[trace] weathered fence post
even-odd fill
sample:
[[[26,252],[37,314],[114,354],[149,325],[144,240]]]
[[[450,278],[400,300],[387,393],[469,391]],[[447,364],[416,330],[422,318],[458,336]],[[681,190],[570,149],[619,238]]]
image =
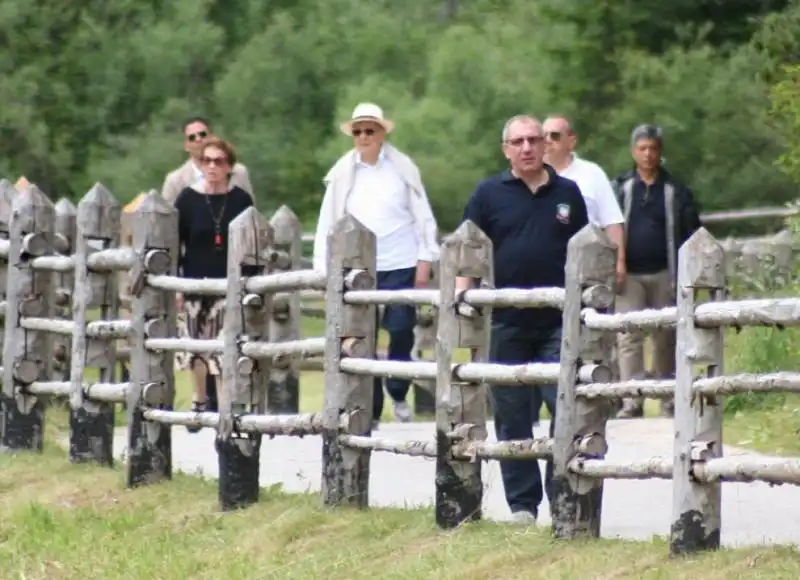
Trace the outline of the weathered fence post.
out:
[[[77,205],[77,229],[74,258],[74,285],[72,295],[72,311],[74,327],[72,338],[70,383],[70,461],[75,462],[93,461],[105,465],[113,465],[113,439],[115,408],[113,403],[88,400],[84,395],[85,369],[89,367],[99,367],[99,381],[103,383],[114,382],[116,339],[106,340],[86,337],[88,309],[99,307],[102,320],[115,320],[118,314],[117,274],[89,272],[88,256],[95,251],[117,247],[119,240],[121,205],[102,184],[96,183]]]
[[[163,321],[166,325],[165,336],[177,336],[175,293],[149,287],[146,282],[147,272],[145,258],[150,250],[164,250],[170,258],[169,270],[158,273],[176,274],[179,255],[178,228],[178,215],[173,206],[167,203],[157,190],[150,190],[134,213],[132,243],[138,259],[130,273],[131,315],[131,381],[127,397],[128,448],[127,453],[127,485],[131,487],[156,482],[172,476],[171,437],[171,426],[145,421],[140,406],[144,389],[153,387],[162,393],[161,404],[152,402],[153,407],[168,410],[173,408],[175,392],[173,356],[170,351],[149,351],[144,347],[150,321]]]
[[[1,405],[2,447],[9,449],[23,449],[42,450],[45,406],[41,398],[26,392],[26,386],[36,381],[47,380],[51,365],[50,337],[47,332],[27,330],[20,325],[20,318],[27,316],[52,318],[53,302],[52,272],[34,271],[30,266],[30,259],[52,251],[52,234],[54,222],[54,205],[35,185],[30,185],[14,196],[9,227],[9,242],[3,358],[3,379]]]
[[[61,198],[55,205],[55,226],[54,249],[60,255],[68,256],[72,255],[75,246],[77,209],[73,203],[65,198]],[[74,277],[72,272],[55,273],[55,317],[72,320],[71,305]],[[70,360],[71,338],[64,336],[54,336],[53,340],[54,356],[54,369],[65,381],[69,375],[71,366]]]
[[[569,462],[578,455],[581,442],[590,437],[605,439],[606,423],[609,413],[609,402],[601,398],[577,399],[575,393],[579,369],[582,364],[596,362],[609,363],[610,350],[606,338],[599,333],[592,333],[585,328],[581,320],[582,294],[590,286],[602,285],[614,289],[615,283],[616,247],[599,228],[588,224],[568,242],[560,369],[553,449],[554,471],[551,492],[552,531],[555,537],[569,539],[586,536],[599,537],[602,505],[603,479],[580,478],[569,471]]]
[[[437,444],[435,513],[437,526],[451,529],[467,521],[474,521],[482,518],[482,496],[481,461],[458,459],[453,455],[453,445],[457,442],[454,432],[461,426],[470,427],[464,430],[464,437],[486,439],[487,394],[485,384],[455,382],[452,369],[454,349],[472,348],[475,362],[487,361],[491,328],[491,307],[479,309],[467,308],[469,316],[459,314],[461,296],[455,296],[456,277],[476,278],[485,286],[494,286],[494,277],[491,240],[472,222],[468,220],[442,242],[440,261],[440,301],[436,345],[437,378],[436,383],[436,440]]]
[[[8,180],[2,179],[0,182],[0,239],[8,243],[9,235],[9,228],[11,217],[13,200],[17,191]],[[8,254],[0,256],[0,301],[5,301],[6,295]],[[0,353],[2,351],[4,340],[4,332],[0,332]],[[6,315],[2,313],[3,318]]]
[[[221,510],[226,511],[244,507],[258,501],[261,438],[261,433],[239,433],[236,426],[237,417],[247,414],[264,414],[266,409],[267,385],[269,380],[271,361],[264,359],[256,361],[242,356],[240,341],[263,340],[269,333],[272,296],[268,294],[257,295],[245,293],[245,275],[251,273],[267,273],[268,257],[273,237],[271,224],[253,207],[249,207],[232,221],[229,227],[226,306],[224,325],[224,348],[222,370],[223,375],[218,394],[220,420],[216,440],[219,470],[219,500]]]
[[[675,431],[673,469],[673,516],[671,529],[670,550],[673,555],[720,548],[720,534],[721,485],[718,481],[711,483],[700,483],[693,477],[693,466],[708,459],[722,456],[722,402],[720,397],[695,396],[693,388],[694,378],[693,365],[708,365],[708,376],[721,376],[723,371],[724,332],[722,328],[703,329],[695,326],[694,315],[699,290],[709,290],[713,301],[725,301],[725,258],[723,249],[708,231],[701,227],[679,250],[678,270],[675,412],[674,419]]]
[[[370,461],[370,450],[344,447],[338,440],[341,413],[362,410],[350,433],[370,436],[373,399],[373,379],[369,376],[348,375],[339,369],[345,342],[362,341],[366,343],[371,357],[375,358],[375,306],[344,304],[344,292],[355,288],[358,279],[359,289],[376,288],[376,239],[374,234],[354,218],[349,215],[336,223],[328,239],[328,272],[326,297],[325,391],[322,460],[322,495],[324,506],[349,505],[364,508],[369,506],[368,492]]]
[[[267,401],[267,412],[271,414],[299,414],[299,375],[296,358],[289,357],[284,365],[272,365],[270,373]],[[302,249],[302,228],[299,220],[289,207],[282,205],[270,220],[274,237],[273,243],[276,251],[285,253],[288,258],[288,263],[282,263],[279,259],[276,264],[278,271],[298,270]],[[269,330],[269,342],[279,342],[290,340],[300,339],[301,302],[299,292],[292,292],[285,303],[273,311],[273,318]]]

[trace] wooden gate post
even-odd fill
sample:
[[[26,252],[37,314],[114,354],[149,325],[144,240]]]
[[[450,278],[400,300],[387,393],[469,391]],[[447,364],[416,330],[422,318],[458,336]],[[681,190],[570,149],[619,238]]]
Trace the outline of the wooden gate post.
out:
[[[8,449],[42,450],[45,406],[42,398],[26,393],[25,387],[33,382],[48,380],[52,357],[50,336],[47,332],[27,330],[20,326],[20,318],[27,316],[51,318],[53,308],[53,294],[52,273],[47,271],[34,271],[30,266],[30,258],[52,252],[52,234],[54,222],[54,205],[35,185],[31,184],[14,196],[9,227],[9,245],[3,354],[3,382],[0,403],[1,410],[2,446]]]
[[[328,238],[328,273],[326,299],[326,341],[324,357],[325,397],[323,423],[322,474],[322,499],[325,506],[347,505],[364,508],[369,506],[369,492],[370,450],[345,447],[339,443],[340,417],[343,412],[362,411],[351,427],[351,434],[369,436],[371,432],[373,405],[373,377],[346,374],[339,369],[345,342],[362,341],[368,345],[368,357],[375,358],[375,343],[376,323],[375,306],[344,304],[344,293],[348,290],[376,288],[376,239],[374,234],[349,214],[336,223]]]
[[[299,383],[298,358],[288,357],[283,364],[272,364],[267,398],[267,412],[271,414],[299,414]],[[299,269],[302,249],[302,227],[299,220],[289,207],[282,205],[269,221],[273,229],[275,250],[288,254],[289,262],[285,264],[275,264],[282,266],[276,269],[286,271]],[[300,339],[301,303],[299,292],[291,292],[285,305],[279,310],[273,311],[271,324],[269,330],[269,342],[278,342]]]
[[[694,376],[693,365],[707,365],[709,377],[723,375],[724,328],[703,329],[695,326],[694,315],[699,290],[709,290],[713,301],[724,301],[726,292],[724,250],[705,228],[701,228],[680,247],[678,261],[675,412],[674,419],[675,430],[673,468],[673,509],[670,539],[670,553],[675,555],[720,548],[721,482],[700,483],[692,475],[693,466],[708,459],[722,456],[722,398],[713,396],[696,396],[693,390]]]
[[[479,310],[461,304],[455,293],[457,276],[479,279],[483,286],[493,287],[494,276],[491,240],[471,221],[466,221],[442,242],[440,257],[440,302],[436,343],[437,376],[436,383],[436,440],[437,444],[435,516],[437,525],[442,528],[453,528],[467,521],[476,521],[482,517],[482,495],[481,462],[455,458],[453,454],[454,431],[459,425],[472,425],[467,431],[474,437],[486,438],[487,390],[485,384],[465,383],[454,380],[452,368],[454,350],[458,348],[471,348],[475,363],[488,360],[491,326],[491,308],[485,306]]]
[[[264,340],[269,334],[272,294],[246,295],[245,290],[246,275],[268,273],[268,253],[272,245],[273,234],[271,225],[252,205],[233,220],[229,227],[226,306],[223,332],[224,348],[222,370],[223,375],[218,394],[220,420],[216,438],[219,472],[219,495],[220,509],[226,511],[245,507],[259,500],[260,451],[262,438],[261,433],[240,433],[237,429],[237,419],[244,414],[266,414],[267,385],[269,380],[271,361],[266,359],[255,361],[241,355],[241,341]]]
[[[580,366],[609,356],[608,349],[596,345],[602,336],[587,330],[581,320],[584,290],[591,286],[600,285],[615,288],[615,278],[617,249],[602,230],[592,225],[586,225],[568,243],[559,381],[553,444],[554,475],[551,490],[552,531],[556,538],[600,537],[603,485],[603,479],[580,478],[569,472],[568,463],[578,454],[581,441],[590,436],[605,438],[607,420],[609,413],[609,402],[601,398],[587,399],[576,399],[575,390]]]
[[[85,369],[89,367],[99,368],[99,382],[113,383],[116,360],[116,340],[91,339],[86,337],[87,313],[89,309],[99,307],[103,320],[115,320],[118,316],[117,273],[90,273],[88,267],[88,257],[93,252],[119,246],[121,205],[102,184],[96,183],[77,205],[77,230],[74,259],[74,285],[72,295],[72,310],[74,325],[72,338],[70,382],[70,462],[92,461],[105,465],[113,465],[113,439],[115,408],[113,403],[88,400],[84,395]]]
[[[168,351],[149,351],[144,347],[150,321],[159,321],[166,326],[165,336],[177,335],[175,293],[150,287],[146,282],[148,272],[145,258],[150,250],[163,250],[170,258],[169,269],[158,274],[176,275],[179,255],[178,211],[155,190],[150,190],[134,213],[132,246],[138,258],[130,274],[131,315],[131,380],[127,398],[127,485],[131,487],[153,483],[172,477],[171,426],[144,421],[140,405],[144,388],[152,388],[161,394],[160,405],[154,396],[147,396],[153,407],[171,411],[174,405],[175,385],[173,354]]]

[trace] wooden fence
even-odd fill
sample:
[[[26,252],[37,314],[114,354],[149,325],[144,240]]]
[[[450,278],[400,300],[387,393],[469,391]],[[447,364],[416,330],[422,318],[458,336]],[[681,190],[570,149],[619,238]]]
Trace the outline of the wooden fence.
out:
[[[800,482],[800,459],[722,456],[722,397],[737,392],[800,391],[800,372],[779,372],[763,375],[723,376],[723,328],[727,326],[800,324],[800,298],[725,301],[724,249],[702,228],[680,249],[678,307],[624,314],[607,313],[613,304],[616,250],[601,230],[588,225],[569,242],[566,288],[494,289],[491,241],[469,221],[442,242],[440,285],[437,290],[376,291],[375,236],[350,216],[337,223],[329,239],[329,268],[327,276],[310,270],[275,272],[280,259],[273,224],[251,207],[231,223],[227,280],[188,280],[177,277],[177,213],[153,190],[133,213],[133,248],[119,248],[120,204],[98,183],[78,204],[73,249],[56,232],[56,208],[33,184],[13,197],[0,243],[0,256],[6,260],[5,325],[1,405],[2,446],[16,450],[42,450],[45,395],[68,395],[70,403],[70,460],[112,464],[113,404],[127,402],[127,486],[161,483],[172,476],[171,426],[178,425],[214,428],[219,459],[219,499],[221,510],[241,508],[258,501],[261,436],[322,435],[322,504],[367,508],[371,452],[387,452],[436,458],[435,517],[438,527],[451,528],[482,517],[482,461],[510,459],[553,460],[552,533],[559,538],[599,537],[604,478],[671,478],[673,482],[672,554],[717,548],[720,541],[720,489],[722,481]],[[623,463],[607,460],[606,423],[610,399],[633,395],[660,397],[675,394],[675,444],[673,456]],[[564,311],[561,362],[506,365],[487,362],[492,307],[559,307]],[[428,441],[402,441],[371,436],[372,375],[429,379],[436,384],[436,430]],[[486,422],[486,390],[488,384],[541,385],[558,384],[558,406],[553,437],[489,443]],[[375,307],[386,304],[432,305],[438,309],[436,361],[393,362],[375,359]],[[676,379],[614,383],[608,364],[614,331],[677,326]],[[195,413],[174,410],[174,351],[221,352],[224,361],[218,412]],[[313,355],[324,358],[325,403],[320,413],[269,414],[268,403],[271,375]],[[217,340],[176,339],[175,291],[226,297],[224,337]],[[301,338],[274,334],[277,313],[297,307],[296,293],[306,290],[325,291],[326,336]],[[52,380],[50,340],[53,334],[69,340],[72,354],[69,381]],[[116,339],[130,341],[131,382],[113,383],[107,370],[114,367]],[[117,273],[130,271],[131,320],[118,320]],[[70,320],[56,318],[57,276],[72,276]],[[478,279],[476,288],[455,294],[456,275]],[[473,348],[473,362],[453,364],[456,348]],[[101,368],[100,382],[87,383],[84,371],[89,361]],[[99,303],[103,320],[87,321],[87,310]],[[257,266],[258,275],[241,276],[241,265]],[[706,378],[694,379],[694,365],[707,366]],[[712,299],[700,304],[698,295],[705,290]]]

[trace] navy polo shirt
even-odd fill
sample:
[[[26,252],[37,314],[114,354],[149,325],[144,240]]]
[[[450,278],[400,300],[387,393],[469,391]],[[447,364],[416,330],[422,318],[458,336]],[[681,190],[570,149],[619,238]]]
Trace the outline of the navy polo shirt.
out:
[[[550,180],[533,193],[522,180],[513,176],[509,170],[489,178],[478,184],[464,210],[463,219],[472,221],[493,241],[495,288],[564,287],[567,246],[569,239],[589,222],[585,202],[576,183],[560,176],[550,166],[545,165]],[[554,328],[562,325],[561,309],[545,308],[497,308],[493,309],[493,323],[526,328]]]

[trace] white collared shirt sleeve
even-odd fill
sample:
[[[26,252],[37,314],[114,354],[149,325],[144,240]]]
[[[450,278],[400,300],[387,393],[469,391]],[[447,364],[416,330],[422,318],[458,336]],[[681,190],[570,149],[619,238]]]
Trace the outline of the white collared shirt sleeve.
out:
[[[599,226],[604,228],[613,225],[624,223],[624,219],[621,209],[611,186],[611,183],[606,173],[600,166],[595,164],[593,179],[595,191],[597,215],[589,218],[595,217]]]
[[[328,182],[321,205],[316,229],[314,238],[313,255],[313,269],[318,272],[327,273],[327,266],[328,236],[333,224],[333,204],[332,185]]]
[[[413,206],[412,213],[414,214],[417,224],[419,240],[418,241],[418,261],[424,261],[433,262],[439,260],[440,250],[437,238],[438,236],[438,226],[424,187],[418,193],[411,192],[411,197]]]

